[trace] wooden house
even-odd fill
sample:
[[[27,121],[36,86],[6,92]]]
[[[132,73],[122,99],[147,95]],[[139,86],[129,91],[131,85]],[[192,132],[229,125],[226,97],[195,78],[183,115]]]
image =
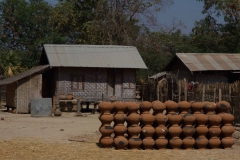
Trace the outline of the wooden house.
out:
[[[165,67],[163,70],[164,71],[170,72],[175,75],[178,79],[182,79],[186,78],[190,83],[192,81],[202,83],[210,83],[221,82],[230,83],[240,79],[240,54],[236,54],[216,53],[176,53],[176,54],[171,60]]]
[[[100,45],[62,45],[44,44],[39,66],[13,77],[0,81],[0,85],[6,85],[7,91],[7,106],[17,108],[17,113],[28,113],[31,98],[53,98],[53,105],[60,94],[72,94],[74,97],[86,102],[94,102],[104,100],[110,100],[112,97],[114,100],[133,101],[136,97],[136,70],[139,69],[148,69],[147,68],[140,55],[136,47],[130,46]],[[24,99],[24,103],[20,103]]]

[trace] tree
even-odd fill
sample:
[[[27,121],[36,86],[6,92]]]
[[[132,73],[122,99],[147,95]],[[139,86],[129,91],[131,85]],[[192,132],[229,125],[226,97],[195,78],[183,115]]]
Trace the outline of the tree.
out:
[[[28,59],[28,64],[26,64],[29,68],[37,64],[38,62],[43,43],[52,43],[57,39],[52,36],[57,34],[49,23],[49,19],[52,8],[48,3],[43,0],[4,0],[0,2],[0,25],[1,29],[0,36],[0,45],[3,49],[7,50],[24,51],[19,53],[24,53],[24,57]],[[58,40],[62,38],[57,38]]]
[[[21,58],[18,56],[20,55],[15,52],[12,51],[8,52],[3,52],[0,57],[0,70],[3,72],[0,74],[5,76],[3,77],[7,77],[15,75],[25,70],[24,66],[23,68],[21,62]]]

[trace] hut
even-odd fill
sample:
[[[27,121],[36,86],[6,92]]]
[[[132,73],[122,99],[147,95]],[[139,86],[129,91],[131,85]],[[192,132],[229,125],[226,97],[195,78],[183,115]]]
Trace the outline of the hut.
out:
[[[215,53],[176,53],[176,54],[171,60],[163,69],[163,71],[171,72],[173,74],[179,79],[182,79],[186,78],[189,82],[192,81],[202,83],[214,83],[219,82],[230,83],[240,79],[240,54]]]
[[[34,73],[30,70],[23,73],[18,78],[14,78],[19,75],[0,81],[0,85],[7,85],[7,101],[6,105],[9,107],[13,107],[17,108],[17,113],[28,113],[30,101],[33,98],[53,98],[53,108],[60,95],[71,95],[76,99],[81,99],[82,102],[93,103],[104,100],[113,100],[132,101],[136,99],[136,70],[139,69],[148,69],[147,68],[140,55],[136,47],[130,46],[104,45],[66,45],[44,44],[40,60],[39,66],[33,69]],[[23,90],[19,92],[19,81],[24,81],[25,86],[21,85]],[[20,95],[21,93],[21,98],[26,100],[24,104],[20,106]],[[37,77],[39,78],[34,84],[31,79]],[[39,87],[36,91],[32,88],[37,86],[37,84]],[[12,102],[15,98],[15,103]]]

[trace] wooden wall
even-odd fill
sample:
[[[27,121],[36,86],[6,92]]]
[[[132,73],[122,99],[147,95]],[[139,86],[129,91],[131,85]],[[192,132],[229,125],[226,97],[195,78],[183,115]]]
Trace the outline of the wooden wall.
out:
[[[17,86],[17,113],[29,113],[31,99],[36,98],[42,98],[42,75],[40,74],[30,77],[27,77],[19,81]]]
[[[13,82],[15,83],[9,84],[6,86],[6,105],[10,107],[17,107],[16,102],[16,94],[17,82]]]

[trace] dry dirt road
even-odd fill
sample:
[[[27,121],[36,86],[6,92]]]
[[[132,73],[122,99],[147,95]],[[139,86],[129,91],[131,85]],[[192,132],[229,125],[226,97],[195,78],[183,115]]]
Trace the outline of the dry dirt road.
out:
[[[76,117],[74,113],[66,112],[65,111],[61,117],[33,117],[29,114],[16,114],[0,111],[0,119],[2,116],[5,120],[0,120],[0,159],[5,160],[11,159],[12,160],[46,160],[59,160],[84,159],[123,160],[134,160],[139,159],[150,160],[155,159],[162,160],[176,160],[180,159],[185,160],[191,159],[208,160],[240,160],[240,145],[234,145],[232,150],[219,149],[215,150],[173,150],[169,149],[161,151],[155,150],[148,151],[144,150],[128,150],[120,151],[113,148],[107,149],[100,148],[98,145],[98,139],[100,138],[100,134],[98,130],[100,123],[98,119],[99,114],[94,114],[86,113],[87,116],[83,117]],[[71,140],[78,140],[76,141],[69,141]]]

